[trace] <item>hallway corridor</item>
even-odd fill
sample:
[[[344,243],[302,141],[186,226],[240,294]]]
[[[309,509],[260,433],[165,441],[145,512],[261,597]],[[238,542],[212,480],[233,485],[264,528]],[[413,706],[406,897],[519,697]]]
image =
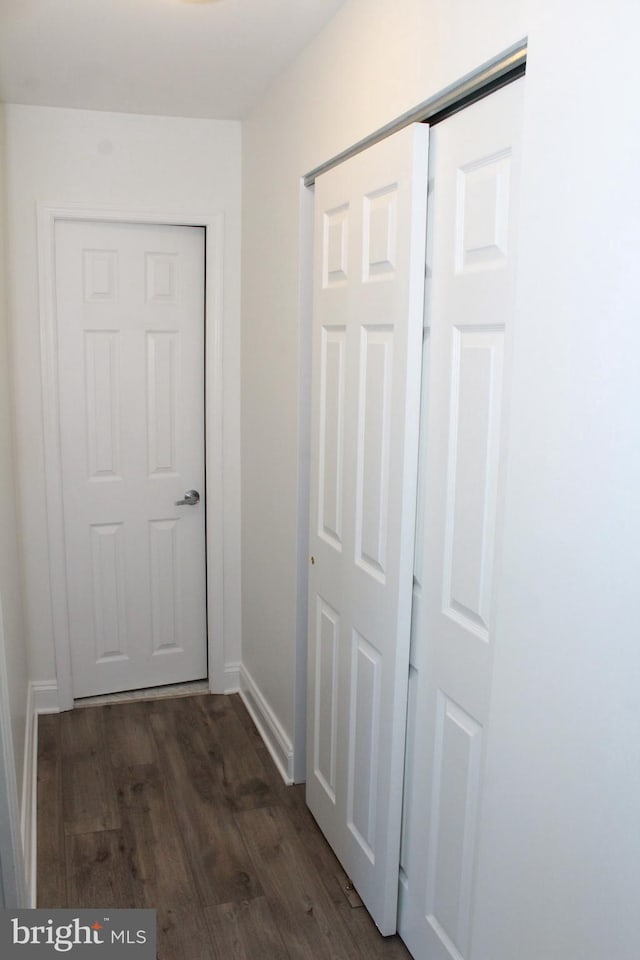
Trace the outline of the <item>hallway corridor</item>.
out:
[[[410,960],[399,937],[382,938],[347,883],[345,875],[304,804],[304,786],[285,787],[239,696],[198,696],[93,706],[40,717],[38,763],[38,907],[150,907],[158,909],[158,958],[164,960]]]

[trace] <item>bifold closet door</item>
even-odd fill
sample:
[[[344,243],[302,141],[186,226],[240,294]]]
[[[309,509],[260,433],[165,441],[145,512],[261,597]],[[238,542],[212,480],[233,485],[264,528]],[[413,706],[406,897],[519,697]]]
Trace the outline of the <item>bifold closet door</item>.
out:
[[[308,732],[307,803],[383,934],[394,933],[396,925],[415,517],[424,285],[428,146],[428,127],[414,124],[318,178],[315,189],[315,232],[309,612]]]

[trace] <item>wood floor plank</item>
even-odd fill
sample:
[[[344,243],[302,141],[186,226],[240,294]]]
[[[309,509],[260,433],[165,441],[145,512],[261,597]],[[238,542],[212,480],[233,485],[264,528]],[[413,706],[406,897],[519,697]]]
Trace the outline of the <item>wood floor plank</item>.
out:
[[[65,854],[62,791],[62,761],[59,718],[55,715],[40,715],[38,723],[37,815],[38,858],[37,906],[62,907],[66,902]]]
[[[151,702],[139,701],[138,702],[109,704],[103,707],[105,735],[111,764],[115,767],[129,767],[139,765],[157,763],[158,757],[150,722],[153,706]]]
[[[173,810],[163,778],[155,764],[119,768],[114,771],[122,828],[130,871],[130,880],[137,902],[142,906],[183,910],[194,906],[194,877],[178,829]]]
[[[153,713],[152,724],[163,770],[167,771],[177,823],[187,852],[202,904],[206,906],[252,898],[262,893],[262,887],[232,812],[215,801],[220,792],[214,781],[214,767],[203,743],[198,723],[187,726],[181,711]]]
[[[69,835],[66,839],[67,906],[73,908],[106,907],[127,908],[144,905],[136,901],[132,883],[131,864],[126,843],[121,830]]]
[[[171,908],[160,908],[157,912],[157,960],[212,960],[216,956],[214,947],[211,941],[208,927],[203,912],[192,907],[179,910]],[[224,960],[233,960],[233,954],[225,956]],[[259,960],[261,954],[255,954],[255,960]]]
[[[266,897],[259,897],[251,900],[209,907],[204,910],[214,951],[213,956],[214,960],[275,960],[289,960],[289,956],[268,904]]]
[[[62,771],[64,828],[67,835],[117,829],[120,825],[104,730],[104,710],[98,707],[90,707],[60,714],[61,731],[63,747]]]
[[[268,901],[291,960],[360,960],[359,951],[338,909],[318,877],[283,808],[269,807],[236,813],[252,857],[259,871]]]
[[[270,787],[263,763],[237,714],[231,707],[229,697],[200,697],[197,704],[207,721],[207,727],[203,734],[206,739],[209,756],[217,768],[217,781],[220,787],[222,801],[232,810],[250,809],[277,803],[275,791]]]

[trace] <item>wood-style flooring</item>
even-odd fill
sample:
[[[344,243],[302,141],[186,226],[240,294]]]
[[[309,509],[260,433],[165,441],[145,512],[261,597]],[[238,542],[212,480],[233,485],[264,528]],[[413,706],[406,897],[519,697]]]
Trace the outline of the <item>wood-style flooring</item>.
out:
[[[365,910],[348,890],[348,880],[304,804],[304,787],[285,787],[239,696],[203,696],[103,705],[40,717],[38,759],[38,907],[153,907],[158,915],[158,958],[167,960],[411,960],[399,937],[382,938]]]

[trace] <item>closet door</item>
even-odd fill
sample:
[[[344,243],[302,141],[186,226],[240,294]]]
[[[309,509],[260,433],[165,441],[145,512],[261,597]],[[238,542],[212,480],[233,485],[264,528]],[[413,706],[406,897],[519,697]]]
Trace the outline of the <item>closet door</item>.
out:
[[[414,124],[320,177],[316,183],[311,475],[307,803],[383,934],[394,933],[396,924],[415,516],[425,258],[428,128]]]
[[[517,246],[517,191],[523,82],[516,82],[433,128],[430,161],[433,192],[430,207],[426,333],[430,360],[424,386],[423,454],[419,487],[419,527],[416,553],[409,748],[399,932],[417,960],[464,960],[473,955],[474,884],[493,667],[496,612],[500,599],[500,548],[507,439],[506,420],[509,392],[509,362]]]

